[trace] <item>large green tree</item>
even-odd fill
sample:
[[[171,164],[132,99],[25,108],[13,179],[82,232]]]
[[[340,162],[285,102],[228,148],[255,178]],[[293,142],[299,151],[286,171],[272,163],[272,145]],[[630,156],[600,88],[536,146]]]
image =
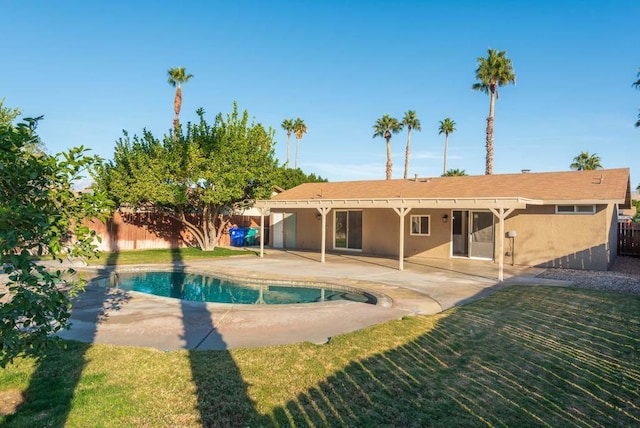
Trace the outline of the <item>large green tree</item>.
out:
[[[188,82],[193,76],[192,74],[187,74],[185,67],[176,67],[168,70],[168,83],[175,87],[176,91],[174,101],[174,111],[175,115],[173,123],[174,130],[177,130],[179,126],[179,117],[181,109],[182,101],[182,92],[181,85]]]
[[[0,100],[0,126],[2,125],[11,126],[22,113],[19,108],[5,107],[4,105],[5,97]],[[43,143],[39,137],[34,132],[33,138],[23,145],[22,149],[36,154],[45,152],[45,148]],[[43,118],[43,116],[35,119],[34,123]]]
[[[198,109],[199,123],[188,123],[185,132],[180,129],[173,136],[165,135],[161,141],[145,130],[140,137],[125,134],[116,144],[113,160],[103,164],[96,177],[96,185],[107,192],[119,205],[161,212],[181,222],[191,234],[199,247],[204,251],[214,250],[232,214],[251,205],[254,199],[270,198],[274,172],[277,164],[273,154],[273,129],[266,130],[261,124],[250,121],[247,110],[240,114],[234,102],[233,111],[225,116],[218,114],[213,125],[207,123],[202,109]]]
[[[386,152],[387,156],[386,167],[386,179],[390,180],[392,176],[392,164],[390,140],[391,140],[392,134],[396,134],[402,130],[402,124],[397,119],[392,117],[388,114],[384,114],[381,118],[377,119],[373,127],[374,131],[373,138],[380,137],[384,138],[386,141]]]
[[[478,66],[476,70],[476,79],[479,81],[472,85],[472,89],[480,91],[490,96],[490,101],[489,116],[487,117],[486,136],[486,165],[485,174],[489,175],[493,173],[494,143],[494,119],[495,101],[500,98],[498,88],[511,83],[515,84],[516,78],[511,61],[506,55],[506,51],[498,51],[494,49],[488,49],[488,53],[487,57],[477,57]]]
[[[0,99],[0,126],[5,125],[12,125],[15,120],[21,113],[21,112],[18,108],[14,108],[6,107],[4,105],[5,98],[4,97]]]
[[[446,175],[447,169],[446,170],[447,158],[448,140],[448,136],[456,130],[455,125],[457,124],[450,118],[448,117],[443,120],[439,122],[439,135],[445,134],[444,158],[443,169],[443,175]]]
[[[292,119],[286,119],[282,121],[281,127],[286,131],[287,135],[287,141],[286,158],[286,162],[285,166],[290,168],[290,137],[295,128],[294,125],[294,120]]]
[[[327,182],[328,180],[320,176],[316,176],[314,173],[306,174],[299,168],[295,169],[286,167],[286,165],[277,168],[274,177],[274,185],[275,185],[285,190],[290,189],[304,183],[319,182]]]
[[[300,141],[307,132],[308,130],[307,126],[302,119],[298,118],[297,117],[293,125],[294,131],[296,138],[296,150],[294,168],[298,169],[298,157]]]
[[[37,119],[27,119],[16,126],[6,123],[0,124],[0,237],[0,273],[8,274],[8,283],[0,287],[0,367],[20,355],[40,355],[49,344],[51,335],[66,327],[70,314],[71,296],[80,290],[83,284],[72,278],[73,269],[50,270],[33,259],[33,255],[53,257],[61,262],[63,257],[88,257],[93,255],[95,234],[82,221],[87,218],[105,217],[110,207],[104,193],[78,193],[73,186],[95,162],[82,146],[54,156],[27,149],[40,143],[35,131]]]
[[[636,89],[640,89],[640,70],[637,75],[638,79],[637,81],[632,84]],[[637,122],[635,123],[635,127],[640,127],[640,115],[639,113]]]
[[[574,157],[573,161],[570,166],[570,169],[580,171],[587,170],[591,170],[602,169],[601,160],[599,156],[595,153],[591,154],[587,151],[581,152],[578,156]]]
[[[415,111],[410,110],[405,113],[401,124],[407,128],[407,141],[405,153],[404,179],[407,179],[408,175],[409,161],[410,155],[411,130],[421,131],[420,121],[417,116]]]

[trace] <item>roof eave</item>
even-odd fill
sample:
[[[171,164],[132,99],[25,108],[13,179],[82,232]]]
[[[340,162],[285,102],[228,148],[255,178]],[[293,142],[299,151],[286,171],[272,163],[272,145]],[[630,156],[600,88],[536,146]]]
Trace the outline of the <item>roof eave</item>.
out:
[[[544,200],[542,205],[597,205],[620,204],[625,204],[625,198],[621,199],[587,199],[565,200]]]
[[[507,208],[524,209],[528,205],[542,205],[544,201],[518,197],[493,197],[491,198],[372,198],[350,199],[308,199],[286,200],[257,200],[255,206],[259,208],[288,208],[292,209],[299,208],[391,208],[395,207],[449,209],[476,209]]]

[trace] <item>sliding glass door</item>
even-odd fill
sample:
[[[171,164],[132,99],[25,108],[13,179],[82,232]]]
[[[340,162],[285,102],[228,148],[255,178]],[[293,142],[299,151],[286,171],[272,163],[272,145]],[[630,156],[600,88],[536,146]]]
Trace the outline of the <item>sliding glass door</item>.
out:
[[[337,210],[335,213],[335,223],[334,248],[339,249],[347,249],[362,250],[362,211],[343,211]]]

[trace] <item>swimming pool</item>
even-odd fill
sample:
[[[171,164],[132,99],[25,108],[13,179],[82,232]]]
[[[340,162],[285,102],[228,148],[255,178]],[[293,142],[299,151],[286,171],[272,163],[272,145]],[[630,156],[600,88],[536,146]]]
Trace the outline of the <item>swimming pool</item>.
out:
[[[340,289],[336,287],[270,282],[254,282],[234,280],[203,274],[188,273],[181,271],[157,271],[145,272],[118,272],[115,284],[117,288],[160,296],[192,301],[221,303],[244,304],[285,304],[308,303],[341,300],[375,304],[376,298],[368,294],[350,289]]]

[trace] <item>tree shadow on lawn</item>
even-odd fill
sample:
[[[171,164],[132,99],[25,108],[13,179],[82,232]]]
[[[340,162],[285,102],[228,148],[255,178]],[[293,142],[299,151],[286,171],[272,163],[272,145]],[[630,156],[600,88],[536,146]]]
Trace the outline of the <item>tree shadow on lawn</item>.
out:
[[[254,419],[255,415],[253,404],[247,393],[247,387],[232,356],[227,350],[227,345],[215,326],[213,314],[208,310],[204,295],[210,287],[215,285],[212,277],[200,276],[200,284],[193,283],[190,291],[193,295],[185,296],[185,283],[186,275],[179,270],[185,267],[178,251],[172,253],[174,270],[172,276],[172,296],[180,296],[185,346],[189,351],[189,360],[192,379],[196,387],[197,406],[202,426],[246,426],[247,420]],[[217,350],[212,352],[205,352],[200,349]],[[191,301],[185,299],[188,296]]]
[[[129,299],[128,293],[111,289],[110,282],[113,266],[98,271],[95,278],[102,278],[101,283],[91,283],[72,300],[72,317],[70,323],[73,329],[74,321],[77,325],[83,342],[67,341],[50,346],[36,360],[37,366],[30,379],[28,388],[24,394],[25,402],[13,415],[9,415],[6,420],[8,425],[14,423],[19,426],[31,424],[35,416],[42,421],[42,426],[61,427],[65,425],[72,406],[72,401],[80,395],[76,390],[86,363],[86,353],[91,347],[97,331],[97,326],[106,320],[110,311],[118,311]],[[117,247],[111,249],[107,265],[117,264]],[[60,338],[51,338],[57,342]],[[64,338],[64,331],[59,334]],[[32,421],[27,423],[22,421]]]
[[[270,424],[290,426],[522,426],[638,426],[640,422],[640,362],[636,356],[640,346],[640,299],[629,295],[622,307],[619,295],[556,288],[515,286],[496,293],[491,297],[453,310],[430,331],[407,344],[348,365],[274,410]]]
[[[75,311],[85,309],[80,316],[74,315],[76,322],[80,321],[85,328],[82,332],[81,342],[67,341],[65,349],[51,349],[41,356],[25,393],[26,401],[14,414],[7,417],[5,421],[8,426],[15,426],[38,425],[53,427],[65,427],[74,402],[82,403],[85,396],[88,401],[102,387],[101,374],[82,374],[87,362],[86,356],[96,335],[98,324],[107,317],[110,310],[116,310],[126,302],[126,293],[113,296],[109,287],[91,287],[89,291],[80,294],[74,301]],[[255,413],[252,401],[247,394],[247,387],[222,337],[215,328],[212,315],[204,302],[180,300],[184,347],[190,350],[188,354],[192,380],[196,388],[197,408],[202,426],[245,426],[247,420],[255,420]],[[185,282],[184,265],[179,253],[173,252],[173,269],[171,276],[171,296],[176,297],[185,297]],[[201,292],[211,285],[212,278],[202,277]],[[202,348],[219,350],[211,352],[198,351]],[[117,252],[112,252],[111,257],[117,257]],[[82,388],[77,388],[82,379]],[[110,260],[109,267],[116,261]],[[101,310],[96,303],[102,303]]]

